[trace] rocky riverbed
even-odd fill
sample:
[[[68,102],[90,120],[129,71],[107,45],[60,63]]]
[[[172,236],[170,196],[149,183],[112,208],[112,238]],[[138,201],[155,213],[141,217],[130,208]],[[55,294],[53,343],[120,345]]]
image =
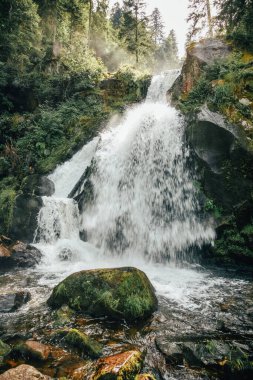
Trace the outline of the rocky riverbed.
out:
[[[223,269],[198,267],[193,270],[202,276],[200,281],[191,280],[181,289],[182,293],[179,298],[170,296],[153,279],[158,299],[158,309],[150,318],[135,322],[127,322],[105,317],[92,317],[85,313],[75,312],[66,305],[52,311],[46,302],[54,285],[59,282],[59,277],[53,274],[45,286],[45,275],[35,269],[10,270],[0,275],[0,308],[1,312],[0,333],[1,344],[7,346],[1,351],[0,373],[22,364],[32,365],[43,374],[53,378],[85,379],[94,378],[102,364],[98,357],[109,358],[112,373],[122,358],[118,354],[130,355],[131,352],[141,352],[140,364],[131,364],[127,371],[134,371],[125,379],[134,379],[137,373],[150,374],[156,379],[250,379],[252,375],[253,299],[252,273],[246,268],[229,268]],[[5,310],[4,295],[9,294],[29,294],[29,299],[14,310]],[[180,290],[180,281],[177,285],[173,279],[175,268],[171,268],[171,287],[175,286],[175,293]],[[97,356],[88,348],[95,343],[99,348]],[[190,274],[193,269],[188,269]]]

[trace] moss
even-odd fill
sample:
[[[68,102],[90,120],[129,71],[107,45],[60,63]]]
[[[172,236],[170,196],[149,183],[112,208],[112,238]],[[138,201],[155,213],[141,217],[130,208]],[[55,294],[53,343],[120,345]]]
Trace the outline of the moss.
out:
[[[17,194],[16,190],[11,188],[7,188],[7,189],[1,191],[0,196],[0,221],[1,222],[0,232],[4,234],[8,234],[11,224],[12,226],[13,212],[14,208],[15,200]]]
[[[1,339],[0,342],[0,363],[4,356],[8,355],[11,351],[11,347],[8,344],[4,343]]]
[[[121,268],[117,269],[102,269],[78,272],[70,276],[57,286],[55,288],[48,302],[51,307],[59,307],[65,303],[75,310],[97,316],[108,316],[115,319],[124,319],[132,321],[148,317],[157,307],[157,301],[152,286],[144,273],[134,268]]]
[[[76,329],[71,329],[67,334],[64,339],[66,343],[73,347],[75,347],[81,350],[86,354],[94,358],[101,356],[102,351],[102,347],[99,343],[92,339],[87,335],[83,333]]]

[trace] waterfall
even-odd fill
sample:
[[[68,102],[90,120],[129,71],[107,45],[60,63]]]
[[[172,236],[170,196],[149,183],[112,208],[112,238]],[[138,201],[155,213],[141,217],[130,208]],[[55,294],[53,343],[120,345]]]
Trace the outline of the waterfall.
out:
[[[70,160],[57,168],[50,178],[55,184],[56,191],[53,197],[43,197],[44,205],[39,215],[35,240],[45,252],[49,252],[48,257],[56,263],[64,246],[75,251],[80,262],[88,261],[97,267],[95,255],[100,255],[100,263],[109,262],[113,257],[126,262],[140,261],[158,263],[169,262],[175,264],[190,260],[190,252],[212,240],[214,236],[213,228],[201,215],[198,199],[198,192],[194,185],[194,177],[188,167],[189,151],[184,142],[184,121],[182,116],[166,102],[166,93],[179,73],[176,69],[153,77],[145,102],[130,107],[116,125],[108,124],[108,128],[103,133],[88,144]],[[88,179],[93,194],[89,200],[82,200],[83,204],[79,204],[80,214],[75,200],[67,198],[92,161],[92,166]],[[85,243],[78,238],[81,230],[87,241]],[[83,181],[81,189],[86,185]]]
[[[82,216],[82,228],[86,233],[88,241],[103,251],[105,255],[123,255],[143,257],[147,260],[158,262],[164,261],[179,262],[189,259],[190,248],[200,247],[213,238],[213,229],[203,220],[199,216],[198,194],[191,174],[187,167],[187,160],[189,156],[189,151],[184,143],[184,126],[183,119],[175,109],[166,104],[166,94],[179,72],[175,70],[154,77],[148,92],[146,102],[138,105],[127,111],[121,123],[116,127],[110,129],[103,133],[94,160],[95,169],[89,179],[92,184],[94,200],[85,207]]]

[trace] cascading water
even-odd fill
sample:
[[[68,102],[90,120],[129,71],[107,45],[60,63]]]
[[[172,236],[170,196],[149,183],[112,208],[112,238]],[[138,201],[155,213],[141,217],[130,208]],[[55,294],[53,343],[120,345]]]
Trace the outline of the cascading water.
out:
[[[102,267],[111,267],[128,265],[139,267],[147,273],[159,293],[185,303],[203,281],[206,276],[201,272],[180,267],[184,260],[190,261],[189,248],[199,246],[212,240],[214,236],[212,227],[198,216],[199,212],[198,195],[193,183],[193,178],[187,167],[189,152],[184,145],[184,129],[183,120],[176,110],[166,104],[166,93],[178,75],[178,71],[171,71],[154,77],[145,102],[130,108],[116,125],[110,126],[101,134],[100,139],[96,138],[88,144],[70,160],[57,168],[49,178],[55,182],[56,191],[53,197],[44,197],[44,206],[39,215],[39,224],[36,235],[37,247],[44,252],[44,261],[37,269],[44,273],[41,283],[55,284],[62,278],[78,270]],[[79,205],[82,212],[79,216],[77,201],[66,197],[70,194],[80,195],[86,184],[87,179],[93,192],[92,198]],[[87,243],[79,239],[79,231],[84,231],[87,238]],[[83,175],[88,165],[92,165],[88,178]],[[85,180],[80,182],[79,177]],[[164,263],[170,261],[169,265]]]
[[[102,134],[100,144],[95,156],[94,165],[96,169],[89,178],[93,186],[94,196],[94,201],[85,208],[82,217],[82,227],[87,233],[88,241],[101,249],[107,255],[113,252],[117,255],[122,254],[130,256],[137,255],[147,259],[159,262],[170,259],[173,263],[189,259],[189,248],[193,246],[200,246],[209,241],[213,238],[213,229],[198,217],[199,206],[193,180],[186,164],[189,153],[183,142],[184,127],[182,118],[178,114],[176,110],[166,104],[166,93],[178,74],[176,70],[153,78],[145,103],[136,106],[128,111],[120,125]]]

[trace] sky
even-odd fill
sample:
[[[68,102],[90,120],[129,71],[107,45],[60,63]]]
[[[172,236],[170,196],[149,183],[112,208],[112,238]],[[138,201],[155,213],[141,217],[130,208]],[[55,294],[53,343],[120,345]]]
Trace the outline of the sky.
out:
[[[171,29],[175,30],[177,38],[179,53],[180,57],[184,56],[186,35],[187,33],[187,24],[186,20],[188,13],[188,0],[144,0],[147,4],[147,9],[146,7],[147,14],[151,14],[154,8],[157,7],[160,11],[162,15],[165,27],[165,32],[168,34]],[[110,0],[112,6],[117,0]],[[118,0],[121,4],[122,1]]]

